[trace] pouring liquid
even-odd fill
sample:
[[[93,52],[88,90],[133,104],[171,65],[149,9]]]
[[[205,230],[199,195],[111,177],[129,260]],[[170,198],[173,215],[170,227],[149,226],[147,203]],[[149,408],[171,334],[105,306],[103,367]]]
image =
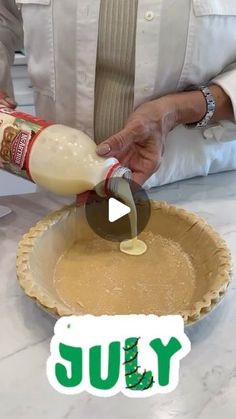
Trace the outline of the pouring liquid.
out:
[[[120,178],[118,184],[116,194],[116,196],[124,202],[131,210],[129,215],[131,230],[131,240],[126,240],[120,243],[120,248],[121,252],[128,254],[128,255],[139,256],[143,254],[147,251],[147,247],[145,243],[138,239],[137,222],[137,212],[136,207],[131,191],[129,183],[124,179]]]

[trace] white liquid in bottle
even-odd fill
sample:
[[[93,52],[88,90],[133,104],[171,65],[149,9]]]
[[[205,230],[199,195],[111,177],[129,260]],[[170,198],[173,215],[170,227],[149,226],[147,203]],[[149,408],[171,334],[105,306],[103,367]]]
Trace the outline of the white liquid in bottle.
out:
[[[51,124],[30,115],[5,109],[0,109],[0,167],[20,176],[25,177],[52,192],[63,195],[77,195],[95,188],[105,180],[108,190],[97,190],[98,194],[105,196],[112,184],[110,179],[117,178],[129,178],[131,174],[130,170],[121,166],[116,158],[104,158],[97,155],[95,142],[81,131],[59,124]],[[128,182],[120,182],[117,188],[117,197],[122,199],[131,209],[130,221],[131,225],[131,236],[132,240],[121,244],[121,250],[127,254],[140,255],[146,251],[146,245],[137,239],[137,213]]]
[[[123,168],[115,158],[107,158],[99,157],[96,152],[96,145],[93,140],[81,131],[59,124],[51,124],[29,115],[4,109],[0,111],[0,161],[2,168],[20,176],[25,177],[52,192],[63,195],[76,195],[94,189],[97,185],[115,174],[118,176],[129,177],[131,172],[127,168]]]
[[[29,169],[32,178],[35,182],[56,193],[61,194],[79,194],[86,191],[94,189],[94,187],[105,179],[110,167],[117,164],[117,160],[113,158],[105,159],[97,155],[95,143],[83,132],[61,125],[53,125],[43,130],[38,139],[34,144],[31,151]]]

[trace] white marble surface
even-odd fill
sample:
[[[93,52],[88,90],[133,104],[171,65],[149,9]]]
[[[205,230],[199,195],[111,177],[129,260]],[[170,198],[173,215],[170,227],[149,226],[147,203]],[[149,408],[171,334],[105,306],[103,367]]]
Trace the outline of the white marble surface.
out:
[[[187,331],[192,343],[192,350],[189,356],[182,361],[179,388],[172,394],[153,397],[145,400],[132,400],[120,395],[110,399],[99,399],[86,394],[71,397],[58,394],[50,387],[45,374],[46,361],[49,355],[49,343],[53,332],[54,320],[41,310],[23,294],[17,282],[15,274],[15,255],[18,240],[33,224],[50,210],[60,207],[60,199],[41,194],[0,198],[0,205],[7,205],[13,210],[12,214],[0,219],[0,315],[1,322],[0,345],[0,417],[5,419],[160,419],[232,419],[236,417],[236,286],[235,278],[222,304],[210,316]],[[234,261],[236,258],[236,172],[189,180],[153,191],[150,195],[156,198],[169,201],[199,214],[212,224],[224,237],[231,249]]]

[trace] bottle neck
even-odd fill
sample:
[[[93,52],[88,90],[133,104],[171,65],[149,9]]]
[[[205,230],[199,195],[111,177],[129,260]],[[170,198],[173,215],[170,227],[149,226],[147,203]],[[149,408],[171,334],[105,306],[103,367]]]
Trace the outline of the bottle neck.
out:
[[[106,176],[104,190],[105,190],[105,194],[108,195],[111,193],[116,194],[118,186],[119,180],[119,179],[123,178],[127,180],[128,182],[131,181],[132,175],[132,174],[131,170],[123,166],[119,163],[116,163],[110,168]]]

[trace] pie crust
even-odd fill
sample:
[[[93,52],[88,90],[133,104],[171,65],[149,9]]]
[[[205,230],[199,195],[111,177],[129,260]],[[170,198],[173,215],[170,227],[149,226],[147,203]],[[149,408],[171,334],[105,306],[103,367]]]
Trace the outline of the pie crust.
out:
[[[217,305],[224,295],[231,280],[232,266],[231,254],[225,242],[214,229],[199,217],[182,209],[177,208],[164,202],[151,201],[152,208],[150,221],[146,229],[165,238],[172,240],[180,245],[184,252],[191,258],[196,274],[196,288],[191,307],[172,313],[181,315],[187,326],[201,319]],[[77,241],[93,238],[94,234],[88,227],[83,206],[71,205],[53,213],[44,218],[23,237],[19,244],[17,254],[17,276],[20,284],[26,294],[33,299],[44,309],[56,317],[65,316],[75,314],[61,298],[56,294],[53,279],[56,264],[63,254]],[[159,263],[155,259],[152,263]],[[157,313],[164,315],[169,313]]]

